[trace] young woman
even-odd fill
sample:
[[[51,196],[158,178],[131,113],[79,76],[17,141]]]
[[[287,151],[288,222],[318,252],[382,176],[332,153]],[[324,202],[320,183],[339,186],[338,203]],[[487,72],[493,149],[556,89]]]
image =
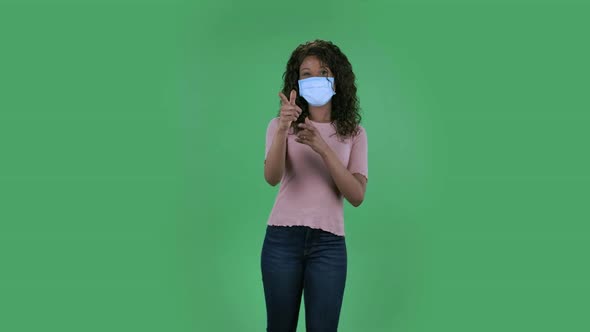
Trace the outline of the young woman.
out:
[[[347,262],[343,212],[343,197],[356,208],[363,202],[368,178],[367,135],[360,123],[359,105],[354,73],[347,58],[336,45],[328,41],[315,40],[300,45],[293,51],[287,63],[282,90],[279,94],[281,104],[278,116],[272,119],[267,126],[264,171],[265,180],[273,187],[280,182],[280,188],[268,220],[261,255],[261,267],[267,314],[267,332],[296,332],[302,293],[304,298],[307,331],[337,331],[346,280]]]

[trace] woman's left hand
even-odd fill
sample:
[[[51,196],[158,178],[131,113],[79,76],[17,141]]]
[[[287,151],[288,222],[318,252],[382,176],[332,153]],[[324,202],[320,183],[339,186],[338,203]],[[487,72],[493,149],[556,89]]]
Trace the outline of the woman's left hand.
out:
[[[316,152],[320,155],[326,151],[329,147],[325,141],[324,141],[316,127],[311,122],[307,116],[305,119],[305,123],[298,124],[299,127],[304,129],[299,131],[295,140],[300,143],[305,144],[309,146]]]

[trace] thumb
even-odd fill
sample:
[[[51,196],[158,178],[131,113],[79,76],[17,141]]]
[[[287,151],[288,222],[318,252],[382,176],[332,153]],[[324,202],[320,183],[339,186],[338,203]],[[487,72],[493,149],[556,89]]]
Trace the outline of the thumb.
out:
[[[309,118],[309,114],[307,117],[306,115],[305,122],[309,128],[310,127],[313,130],[315,130],[315,126],[311,121]]]

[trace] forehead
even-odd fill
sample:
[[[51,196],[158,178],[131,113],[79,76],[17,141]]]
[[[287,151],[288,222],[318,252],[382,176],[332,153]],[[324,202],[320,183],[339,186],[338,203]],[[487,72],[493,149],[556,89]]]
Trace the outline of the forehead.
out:
[[[308,56],[306,57],[305,57],[300,66],[300,70],[306,68],[312,69],[316,69],[322,67],[322,65],[318,57],[314,56]]]

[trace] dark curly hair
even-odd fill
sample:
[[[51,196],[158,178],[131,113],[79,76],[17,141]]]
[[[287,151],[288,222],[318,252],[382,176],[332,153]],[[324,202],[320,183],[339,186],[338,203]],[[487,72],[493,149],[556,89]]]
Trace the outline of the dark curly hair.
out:
[[[293,89],[297,91],[296,104],[302,109],[302,113],[297,120],[291,123],[291,127],[296,134],[302,129],[297,125],[304,122],[305,117],[309,115],[308,103],[304,98],[300,96],[298,84],[300,65],[307,56],[315,56],[320,60],[321,64],[329,67],[333,74],[336,87],[336,93],[332,98],[332,106],[331,115],[332,125],[335,126],[336,134],[341,138],[357,135],[359,130],[358,126],[362,118],[359,112],[360,108],[354,74],[350,63],[345,55],[341,52],[340,48],[329,41],[316,39],[299,45],[292,53],[290,58],[287,63],[285,72],[283,74],[283,81],[282,91],[287,97]],[[280,109],[277,115],[280,116]]]

